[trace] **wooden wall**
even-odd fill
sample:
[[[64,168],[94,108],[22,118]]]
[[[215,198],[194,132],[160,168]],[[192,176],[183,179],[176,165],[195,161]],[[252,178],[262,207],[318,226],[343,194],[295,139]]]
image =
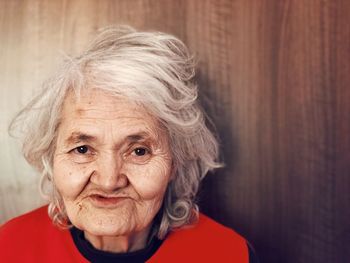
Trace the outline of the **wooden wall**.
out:
[[[43,203],[37,193],[37,176],[24,162],[16,142],[8,137],[6,128],[10,119],[59,63],[62,53],[73,54],[82,49],[97,29],[110,24],[129,24],[140,29],[153,29],[171,33],[182,39],[198,57],[198,79],[203,104],[216,124],[221,138],[223,154],[227,167],[205,179],[200,198],[203,210],[212,217],[240,232],[254,245],[262,262],[346,262],[350,257],[350,118],[350,1],[346,0],[124,0],[10,0],[0,0],[0,223]]]

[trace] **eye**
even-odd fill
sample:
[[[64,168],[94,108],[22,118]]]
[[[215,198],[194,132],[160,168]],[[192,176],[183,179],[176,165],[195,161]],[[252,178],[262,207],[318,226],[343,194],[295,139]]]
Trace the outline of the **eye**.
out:
[[[141,146],[131,149],[133,150],[127,155],[126,154],[127,159],[125,159],[131,162],[131,163],[138,164],[144,164],[148,161],[149,161],[152,156],[151,150],[149,150],[149,148]]]
[[[85,163],[93,161],[96,159],[97,155],[96,151],[91,147],[87,145],[82,145],[75,148],[74,148],[68,152],[68,157],[69,155],[70,160],[76,163]]]
[[[80,154],[85,154],[87,153],[89,149],[88,146],[84,145],[82,146],[78,146],[80,147],[75,148],[75,151]]]
[[[147,154],[148,152],[149,151],[145,148],[137,147],[139,148],[134,149],[133,153],[137,156],[143,156]]]

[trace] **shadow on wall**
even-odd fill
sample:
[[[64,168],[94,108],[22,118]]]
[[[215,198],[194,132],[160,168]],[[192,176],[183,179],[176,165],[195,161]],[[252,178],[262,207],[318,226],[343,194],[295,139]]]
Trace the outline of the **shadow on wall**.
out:
[[[221,100],[216,93],[218,89],[215,88],[215,83],[208,78],[199,68],[197,72],[197,83],[199,87],[199,99],[201,104],[209,118],[207,124],[211,130],[217,135],[220,146],[220,161],[224,163],[224,167],[213,172],[209,172],[203,181],[198,198],[199,204],[202,211],[222,223],[240,232],[240,228],[244,226],[244,218],[239,217],[239,212],[232,207],[232,202],[234,202],[234,197],[232,194],[235,190],[234,166],[237,162],[238,150],[236,143],[236,138],[233,126],[233,116],[232,111],[227,109],[227,105],[223,103],[216,103]]]

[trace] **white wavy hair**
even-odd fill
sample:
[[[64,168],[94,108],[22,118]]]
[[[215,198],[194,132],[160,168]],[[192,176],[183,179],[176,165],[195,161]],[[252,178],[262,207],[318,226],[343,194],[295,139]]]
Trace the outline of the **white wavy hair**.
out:
[[[73,90],[77,97],[85,89],[92,88],[102,90],[116,96],[124,96],[143,105],[167,129],[174,166],[174,179],[169,184],[163,201],[163,205],[158,214],[158,225],[155,233],[161,240],[172,229],[191,224],[198,216],[198,207],[196,203],[196,197],[200,182],[209,171],[222,165],[217,162],[218,154],[218,143],[212,132],[207,128],[205,114],[199,106],[197,100],[197,86],[192,80],[195,73],[194,60],[183,43],[174,36],[159,32],[140,32],[128,26],[103,28],[86,51],[79,56],[67,59],[53,77],[44,83],[42,91],[16,116],[10,126],[11,133],[20,127],[22,132],[23,146],[23,153],[27,161],[42,174],[41,190],[49,199],[49,214],[55,224],[65,228],[71,226],[64,207],[62,200],[53,183],[52,176],[53,157],[62,108],[65,98],[69,91]],[[48,184],[52,188],[47,191]]]

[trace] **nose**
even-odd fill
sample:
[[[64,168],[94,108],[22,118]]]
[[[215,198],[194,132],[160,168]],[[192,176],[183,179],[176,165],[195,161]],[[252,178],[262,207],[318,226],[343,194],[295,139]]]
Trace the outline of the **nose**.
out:
[[[105,153],[98,157],[96,161],[96,166],[91,176],[90,181],[102,189],[106,191],[113,191],[124,187],[128,185],[128,179],[126,175],[123,171],[123,165],[122,158],[117,156],[113,153]]]

